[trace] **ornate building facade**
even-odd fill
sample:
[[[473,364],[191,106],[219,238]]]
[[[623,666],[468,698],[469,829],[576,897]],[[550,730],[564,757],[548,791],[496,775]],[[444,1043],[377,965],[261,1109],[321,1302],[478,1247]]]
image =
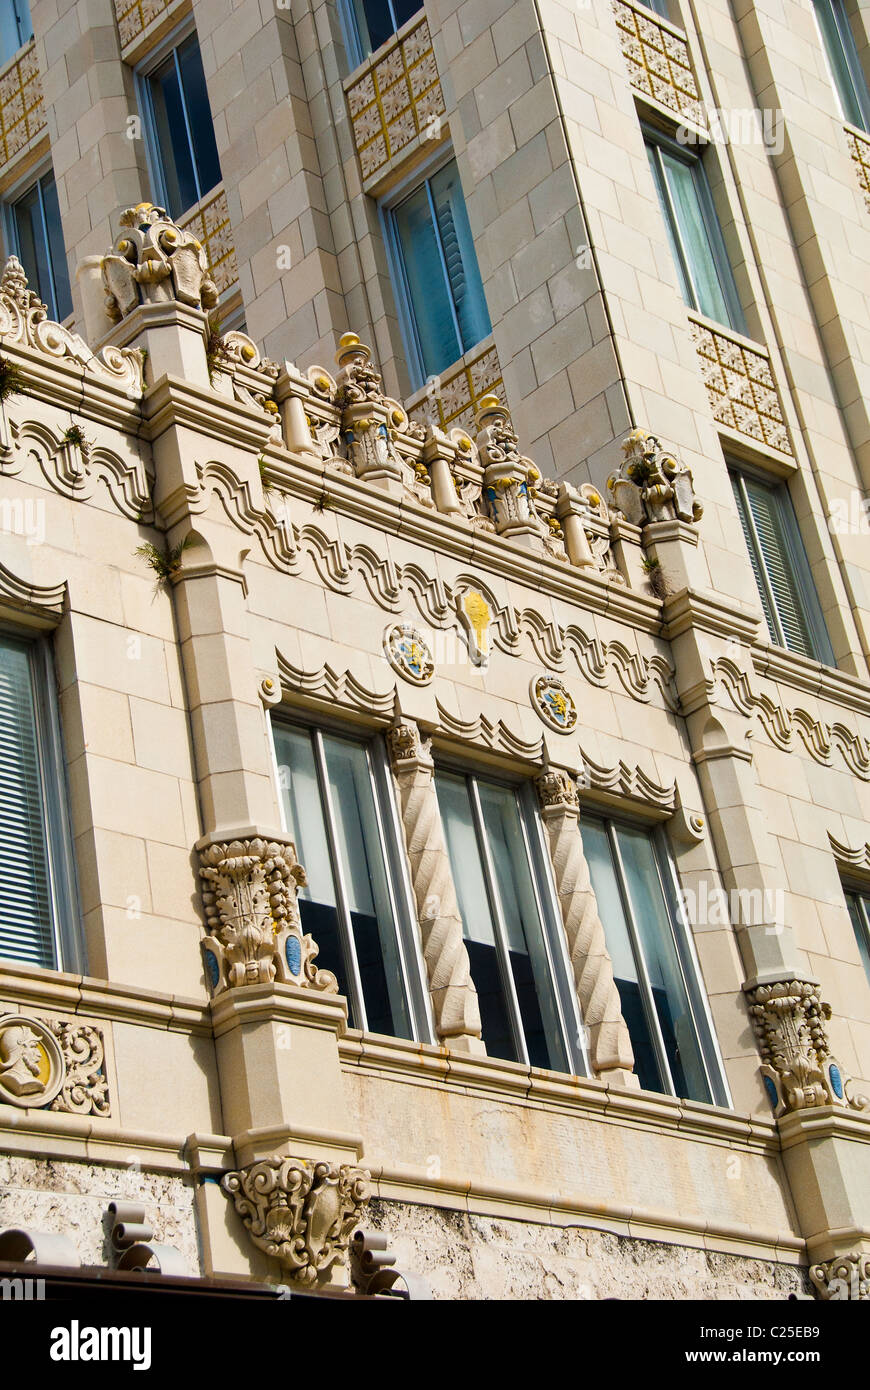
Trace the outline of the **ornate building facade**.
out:
[[[98,1265],[104,1258],[101,1216],[112,1201],[114,1259],[194,1276],[473,1298],[867,1297],[870,1254],[870,688],[866,550],[868,270],[867,13],[843,0],[696,4],[303,0],[271,9],[252,0],[39,0],[6,7],[0,112],[5,261],[0,293],[0,1223],[0,1253]]]

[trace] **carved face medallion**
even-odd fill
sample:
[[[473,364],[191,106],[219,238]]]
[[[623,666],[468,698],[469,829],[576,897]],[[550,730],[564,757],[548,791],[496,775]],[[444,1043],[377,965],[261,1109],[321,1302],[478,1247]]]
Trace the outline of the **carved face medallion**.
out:
[[[546,675],[532,679],[530,694],[532,704],[541,719],[551,728],[560,733],[570,733],[575,729],[578,719],[577,709],[573,698],[561,680],[554,676]]]
[[[408,624],[398,624],[387,630],[384,639],[384,652],[390,664],[401,676],[415,684],[424,685],[428,684],[434,673],[434,663],[429,647],[419,630]]]
[[[0,1018],[0,1101],[21,1107],[41,1108],[50,1103],[61,1089],[65,1074],[65,1065],[58,1043],[47,1027],[39,1020],[20,1015],[7,1015]]]

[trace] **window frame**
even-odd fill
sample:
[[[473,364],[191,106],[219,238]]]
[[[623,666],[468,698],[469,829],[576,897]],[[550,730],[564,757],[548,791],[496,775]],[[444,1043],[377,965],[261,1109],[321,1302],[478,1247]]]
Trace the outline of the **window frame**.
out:
[[[709,1104],[732,1109],[733,1104],[691,926],[685,914],[679,888],[679,876],[662,824],[652,825],[639,816],[633,816],[585,801],[581,803],[580,832],[582,838],[584,823],[593,820],[603,827],[607,838],[640,986],[642,1003],[657,1063],[667,1088],[663,1093],[691,1104]],[[694,1032],[711,1100],[702,1103],[677,1094],[654,1001],[640,934],[616,831],[621,828],[640,830],[648,836],[669,925],[677,963],[684,986]]]
[[[691,170],[712,261],[728,314],[728,321],[724,326],[745,337],[749,336],[745,314],[741,303],[731,262],[704,162],[703,154],[688,150],[668,134],[647,122],[641,121],[641,130],[645,146],[654,151],[656,171],[654,177],[658,202],[666,207],[670,234],[679,256],[678,281],[684,280],[689,288],[692,302],[686,305],[687,310],[708,319],[698,303],[691,267],[662,163],[662,151],[685,164]],[[681,287],[679,297],[684,298]]]
[[[69,789],[50,637],[0,620],[0,638],[9,640],[27,648],[33,698],[41,815],[45,840],[54,964],[34,968],[57,972],[86,973],[86,955],[70,815]],[[8,964],[32,964],[0,955],[0,971]]]
[[[34,31],[29,1],[26,5],[27,11],[27,23],[23,25],[19,11],[20,5],[18,0],[10,0],[14,24],[19,38],[18,47],[7,55],[0,54],[0,68],[4,67],[15,59],[17,55],[34,37]]]
[[[543,940],[560,1029],[561,1043],[572,1072],[553,1072],[558,1075],[591,1076],[584,1026],[569,956],[562,915],[543,827],[533,786],[528,780],[476,765],[473,759],[464,759],[435,749],[435,775],[441,772],[464,779],[468,788],[478,851],[496,939],[497,959],[513,1041],[522,1065],[530,1065],[512,973],[505,959],[505,928],[476,785],[479,780],[512,791],[515,796],[536,906],[540,917]]]
[[[856,128],[870,134],[870,91],[848,15],[841,0],[819,0],[819,5],[824,5],[830,13],[839,40],[842,57],[860,119]],[[840,117],[846,124],[855,125],[847,115],[840,86],[837,80],[827,43],[815,0],[810,0],[820,44]]]
[[[365,753],[371,784],[379,841],[383,858],[388,897],[395,925],[398,959],[409,1021],[415,1043],[436,1044],[432,1005],[421,942],[416,907],[386,747],[381,733],[282,704],[266,712],[269,741],[283,833],[290,837],[281,782],[275,735],[276,726],[285,725],[310,737],[336,900],[335,910],[340,944],[347,974],[354,1027],[368,1034],[366,1013],[340,854],[337,848],[336,826],[323,747],[323,735],[330,735],[357,744]]]
[[[446,281],[454,327],[460,351],[456,359],[441,370],[447,372],[492,335],[491,331],[475,344],[463,349],[461,330],[446,268],[445,257],[429,182],[447,165],[457,160],[450,140],[437,148],[422,164],[418,164],[390,189],[389,193],[379,201],[378,208],[394,299],[411,387],[411,394],[421,389],[431,378],[425,368],[416,315],[395,215],[397,208],[421,186],[426,185],[430,213],[435,231],[441,265]],[[484,287],[484,301],[489,318],[489,308]]]
[[[222,186],[222,177],[209,189],[201,190],[189,113],[177,57],[177,49],[192,35],[200,45],[193,15],[185,18],[158,43],[148,53],[134,68],[134,78],[138,106],[141,114],[147,164],[154,202],[171,213],[161,148],[158,136],[150,80],[154,73],[170,56],[174,56],[176,75],[179,81],[179,93],[183,110],[185,130],[197,194],[197,200],[177,215],[179,222],[190,214],[218,187]],[[210,109],[209,118],[213,120]]]
[[[869,986],[870,986],[870,884],[858,885],[841,879],[841,884],[848,913],[855,935],[862,966]],[[854,900],[860,925],[856,926],[855,919],[849,909],[850,900]]]
[[[395,10],[393,0],[384,0],[394,26],[391,35],[376,49],[371,43],[371,36],[362,32],[355,0],[338,0],[339,16],[351,73],[389,43],[401,29],[425,10],[424,0],[420,0],[419,10],[400,25],[396,24]]]
[[[73,318],[75,310],[72,302],[69,312],[60,318],[57,300],[56,274],[47,229],[42,182],[49,173],[57,183],[50,155],[27,171],[23,177],[2,193],[2,218],[3,234],[8,254],[21,258],[17,223],[14,208],[32,188],[37,187],[40,211],[43,225],[44,247],[50,273],[50,300],[45,300],[51,321],[65,323]],[[69,274],[68,259],[65,268],[72,301],[72,281]],[[61,217],[60,228],[66,257],[66,246]],[[41,292],[38,285],[30,284],[30,288],[36,293]]]
[[[727,454],[725,460],[729,478],[737,481],[747,526],[751,534],[768,602],[777,630],[777,637],[767,632],[770,643],[795,656],[837,669],[835,656],[792,500],[787,479],[773,478],[761,468],[740,461]],[[800,600],[814,650],[810,657],[788,646],[783,625],[745,485],[746,477],[767,488],[775,498],[784,537],[786,557],[797,596]],[[764,621],[767,628],[767,618],[763,610]]]

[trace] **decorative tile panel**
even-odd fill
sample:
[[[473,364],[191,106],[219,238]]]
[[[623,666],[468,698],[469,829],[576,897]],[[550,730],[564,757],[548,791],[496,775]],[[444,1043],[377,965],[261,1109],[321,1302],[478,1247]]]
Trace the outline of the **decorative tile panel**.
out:
[[[226,195],[220,187],[208,195],[191,214],[179,219],[179,225],[190,228],[194,235],[202,242],[219,296],[238,283],[238,270]]]
[[[847,127],[845,133],[847,141],[856,169],[859,184],[863,192],[868,211],[870,211],[870,139],[855,129]]]
[[[627,3],[623,0],[611,0],[631,84],[642,94],[651,96],[675,112],[701,126],[705,124],[704,112],[692,66],[686,39],[680,32],[644,7]]]
[[[792,453],[779,397],[767,353],[760,347],[749,346],[742,340],[690,317],[690,325],[714,418],[718,423],[787,455]]]
[[[35,43],[31,42],[0,75],[0,164],[5,165],[46,127],[40,74],[35,49]]]
[[[153,20],[159,17],[171,4],[173,0],[114,0],[115,9],[122,50],[139,37]]]
[[[438,377],[432,378],[432,389],[416,393],[409,411],[410,416],[425,425],[431,419],[442,431],[459,427],[472,432],[477,401],[486,395],[494,393],[507,405],[499,360],[494,346],[488,346],[476,357],[468,356]]]
[[[440,132],[440,117],[446,112],[428,24],[425,18],[403,36],[399,36],[375,58],[370,59],[345,88],[354,139],[364,181],[372,178],[405,148],[431,131],[436,139]]]

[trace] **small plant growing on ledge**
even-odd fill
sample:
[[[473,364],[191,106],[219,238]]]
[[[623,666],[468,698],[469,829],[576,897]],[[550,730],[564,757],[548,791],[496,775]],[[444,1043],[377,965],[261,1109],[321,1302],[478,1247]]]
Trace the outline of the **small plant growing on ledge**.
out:
[[[61,439],[61,444],[71,446],[78,447],[86,456],[91,447],[92,442],[84,433],[81,427],[73,422],[65,431]]]
[[[655,558],[650,558],[642,560],[642,566],[648,578],[650,586],[655,596],[662,600],[668,597],[669,591],[667,581],[659,560]]]
[[[216,373],[229,364],[229,355],[222,339],[222,330],[220,322],[216,315],[212,314],[208,316],[208,332],[205,343],[206,362],[210,381]]]
[[[0,403],[15,395],[20,394],[25,390],[25,379],[19,367],[4,357],[0,356]]]
[[[135,554],[142,557],[157,576],[160,582],[166,582],[179,572],[183,553],[190,544],[193,537],[188,536],[176,546],[166,551],[161,550],[151,542],[145,542],[136,549]]]

